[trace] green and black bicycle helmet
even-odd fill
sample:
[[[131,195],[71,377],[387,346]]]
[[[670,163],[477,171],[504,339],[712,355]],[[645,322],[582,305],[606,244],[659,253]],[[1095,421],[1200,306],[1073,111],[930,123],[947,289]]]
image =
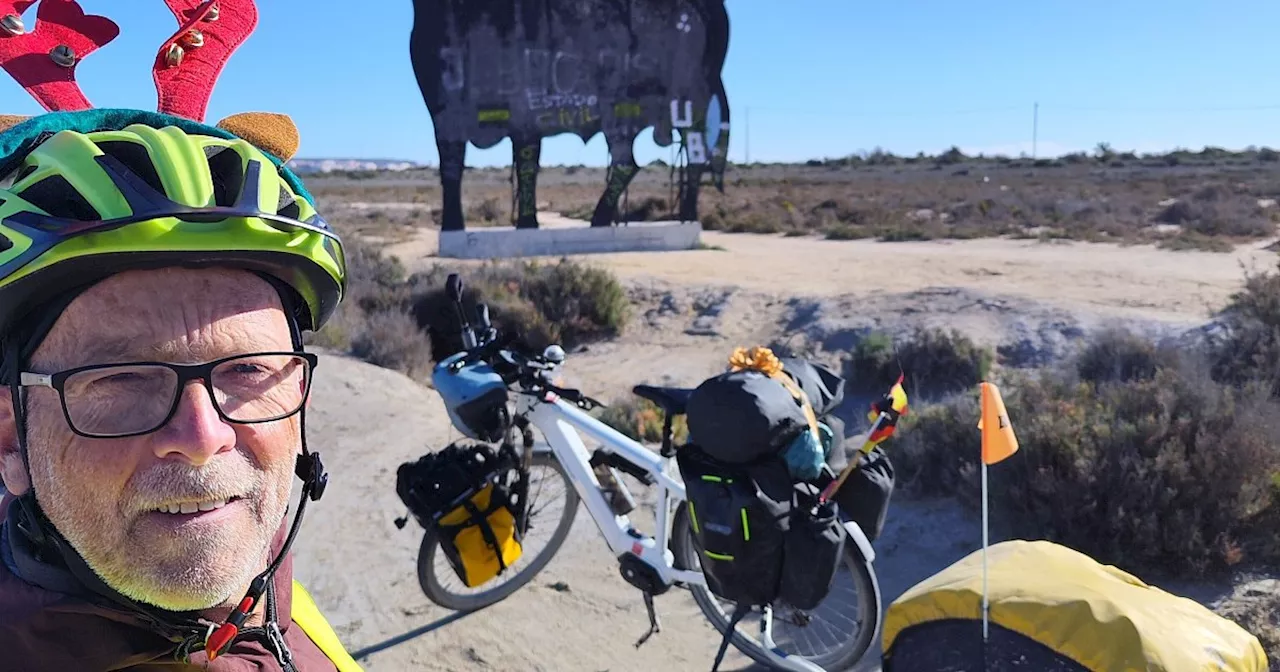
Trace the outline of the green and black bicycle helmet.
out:
[[[341,239],[316,211],[313,198],[283,162],[224,129],[156,112],[97,109],[44,114],[0,133],[0,335],[9,333],[23,316],[50,299],[122,271],[170,266],[225,266],[252,270],[278,280],[296,294],[295,318],[301,330],[318,330],[332,314],[345,291],[346,273]]]

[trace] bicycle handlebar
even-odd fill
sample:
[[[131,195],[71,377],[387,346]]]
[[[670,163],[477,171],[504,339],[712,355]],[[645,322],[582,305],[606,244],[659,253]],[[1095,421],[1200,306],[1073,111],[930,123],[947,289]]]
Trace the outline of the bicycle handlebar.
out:
[[[546,374],[554,370],[557,365],[532,351],[526,342],[514,333],[500,333],[491,323],[487,306],[479,303],[475,310],[477,325],[468,324],[462,300],[462,283],[458,274],[450,274],[446,283],[446,292],[455,304],[460,321],[463,341],[467,354],[452,365],[454,372],[472,363],[483,362],[489,364],[508,385],[519,382],[526,392],[551,392],[585,410],[606,406],[576,389],[560,387],[551,382]]]

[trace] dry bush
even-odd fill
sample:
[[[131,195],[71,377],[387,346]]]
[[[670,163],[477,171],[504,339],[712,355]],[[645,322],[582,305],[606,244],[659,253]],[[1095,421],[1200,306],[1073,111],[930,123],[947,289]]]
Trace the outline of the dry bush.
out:
[[[901,375],[905,375],[904,387],[912,399],[923,400],[939,397],[975,386],[987,377],[994,357],[990,349],[978,346],[968,337],[955,330],[919,329],[897,344],[886,334],[872,333],[862,338],[855,347],[845,365],[846,390],[852,394],[882,394]]]
[[[362,329],[353,339],[350,346],[351,354],[372,364],[400,371],[413,378],[423,380],[429,378],[431,370],[430,343],[427,336],[418,326],[413,317],[400,310],[384,310],[368,314]]]
[[[1108,344],[1094,345],[1070,368],[1018,375],[1002,383],[1005,402],[1021,447],[1018,454],[994,467],[1000,486],[992,490],[992,507],[1008,517],[1014,536],[1050,539],[1140,574],[1194,576],[1222,571],[1241,562],[1272,562],[1280,558],[1280,516],[1276,515],[1274,474],[1280,469],[1280,406],[1255,386],[1235,387],[1213,382],[1208,366],[1194,356],[1174,358],[1138,348],[1111,333]],[[979,411],[975,389],[933,406],[919,407],[905,422],[898,454],[899,473],[910,490],[956,494],[969,504],[977,504],[979,436],[975,426]]]
[[[1160,369],[1177,364],[1178,352],[1171,348],[1158,346],[1148,339],[1123,329],[1114,328],[1099,332],[1078,356],[1075,365],[1076,372],[1082,380],[1092,383],[1122,382],[1152,379]]]
[[[615,401],[599,411],[598,416],[601,421],[634,440],[655,443],[661,442],[664,419],[664,411],[650,400],[637,397],[627,397]],[[688,431],[685,416],[681,415],[672,419],[673,440],[678,444],[687,441]]]
[[[1268,386],[1274,395],[1280,396],[1280,273],[1249,273],[1246,277],[1245,287],[1234,295],[1221,317],[1223,332],[1219,337],[1210,341],[1209,347],[1213,377],[1221,382],[1238,385],[1256,380]]]
[[[563,259],[553,264],[530,262],[491,263],[466,269],[452,269],[463,277],[464,301],[469,311],[478,301],[489,305],[492,321],[501,331],[518,333],[532,347],[539,350],[555,342],[567,348],[616,336],[625,326],[630,316],[630,303],[620,283],[610,271]],[[444,293],[445,279],[451,269],[439,264],[432,271],[415,275],[410,281],[412,311],[421,327],[430,334],[433,344],[433,357],[439,360],[461,349],[460,325],[455,308]]]
[[[451,269],[463,276],[468,311],[478,302],[487,302],[496,327],[521,334],[536,349],[557,342],[567,348],[619,334],[630,317],[630,303],[619,281],[608,271],[565,260],[552,264],[532,262],[492,263],[478,267],[450,269],[445,263],[407,278],[402,264],[352,234],[343,237],[348,273],[348,293],[329,322],[317,333],[306,335],[306,343],[348,352],[367,361],[421,378],[429,374],[430,363],[462,349],[457,311],[444,292],[445,279]]]

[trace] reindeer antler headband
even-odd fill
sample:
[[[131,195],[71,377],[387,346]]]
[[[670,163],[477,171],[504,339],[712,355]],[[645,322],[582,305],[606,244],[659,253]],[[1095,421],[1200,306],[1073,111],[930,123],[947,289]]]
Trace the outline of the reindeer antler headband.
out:
[[[78,62],[119,36],[120,28],[108,17],[86,14],[75,0],[39,0],[34,28],[28,30],[21,16],[36,0],[0,0],[0,65],[49,112],[72,112],[94,109],[75,80]],[[157,112],[203,123],[212,91],[228,60],[256,29],[258,15],[254,0],[164,0],[180,25],[177,31],[159,47],[152,69],[157,92]],[[287,116],[267,113],[240,113],[222,120],[216,125],[287,161],[297,152],[298,143],[297,129]],[[0,133],[26,118],[0,114]]]

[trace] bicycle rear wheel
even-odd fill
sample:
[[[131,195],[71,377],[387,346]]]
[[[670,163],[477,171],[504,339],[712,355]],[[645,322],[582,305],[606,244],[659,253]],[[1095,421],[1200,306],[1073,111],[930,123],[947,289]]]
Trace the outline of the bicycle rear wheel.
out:
[[[844,545],[844,553],[831,592],[816,608],[808,610],[789,608],[774,610],[772,635],[776,648],[790,655],[797,655],[830,672],[850,669],[864,657],[881,631],[880,595],[878,583],[870,563],[863,557],[855,544],[850,541]],[[689,523],[686,503],[681,502],[673,518],[672,533],[672,550],[677,566],[698,571],[700,567],[698,544]],[[758,663],[774,669],[759,638],[761,612],[757,609],[737,624],[731,638],[732,645]],[[736,603],[717,597],[703,586],[689,586],[695,600],[704,615],[722,636],[728,627]]]
[[[443,607],[460,611],[472,611],[489,606],[506,598],[533,579],[553,558],[568,536],[580,499],[563,468],[551,453],[538,453],[532,456],[529,476],[528,499],[528,530],[522,542],[523,552],[519,560],[498,576],[479,586],[472,588],[462,583],[442,553],[436,528],[426,529],[421,543],[417,567],[420,586],[430,600]],[[536,543],[542,538],[547,538],[543,546]]]

